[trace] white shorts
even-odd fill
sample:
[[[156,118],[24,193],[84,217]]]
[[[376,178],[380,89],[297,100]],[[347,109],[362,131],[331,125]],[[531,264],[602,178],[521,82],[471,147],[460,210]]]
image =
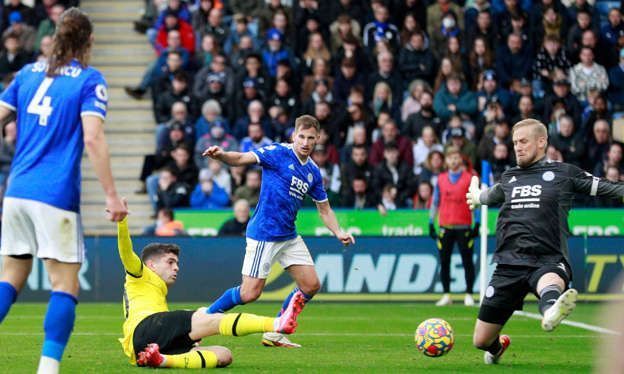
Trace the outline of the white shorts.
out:
[[[2,234],[0,244],[0,255],[31,255],[36,257],[53,259],[67,263],[83,263],[85,252],[84,241],[80,216],[76,212],[64,210],[35,200],[5,197],[3,205],[2,222]]]
[[[250,238],[246,238],[246,251],[242,270],[242,274],[248,276],[256,278],[265,279],[268,277],[273,263],[277,260],[284,269],[292,265],[314,265],[312,258],[306,245],[300,236],[297,237],[286,241],[278,242],[271,242],[257,241]]]

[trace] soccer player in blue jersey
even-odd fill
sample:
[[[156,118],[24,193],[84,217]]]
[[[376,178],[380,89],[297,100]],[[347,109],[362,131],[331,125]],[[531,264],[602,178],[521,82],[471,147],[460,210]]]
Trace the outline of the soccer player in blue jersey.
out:
[[[260,197],[254,213],[247,227],[246,239],[247,243],[242,272],[242,284],[228,290],[208,308],[207,313],[222,313],[236,306],[254,301],[260,296],[274,261],[278,261],[289,273],[298,286],[287,296],[278,315],[288,308],[295,294],[300,294],[307,303],[320,289],[320,283],[307,247],[295,229],[296,215],[307,193],[316,203],[317,208],[324,223],[335,236],[346,246],[355,242],[353,236],[341,230],[322,184],[322,178],[318,167],[310,157],[319,138],[320,128],[318,120],[308,114],[296,118],[292,144],[281,144],[277,143],[248,152],[226,152],[217,146],[208,147],[202,155],[233,165],[248,165],[259,164],[263,169]],[[300,345],[289,341],[284,335],[277,333],[264,333],[262,343],[267,346],[290,347],[300,347]]]
[[[78,273],[84,258],[84,244],[79,210],[80,190],[80,161],[85,148],[106,195],[106,208],[110,221],[121,221],[128,213],[117,193],[111,172],[108,148],[104,135],[103,126],[107,105],[106,83],[100,72],[87,65],[91,49],[93,27],[88,17],[75,7],[64,12],[56,26],[52,53],[49,61],[29,64],[19,71],[11,84],[0,96],[0,120],[16,113],[18,131],[16,148],[3,207],[1,249],[3,267],[0,282],[0,322],[4,319],[26,281],[31,270],[34,255],[42,259],[49,274],[52,290],[44,323],[45,336],[37,373],[58,373],[61,359],[73,328],[79,287]]]

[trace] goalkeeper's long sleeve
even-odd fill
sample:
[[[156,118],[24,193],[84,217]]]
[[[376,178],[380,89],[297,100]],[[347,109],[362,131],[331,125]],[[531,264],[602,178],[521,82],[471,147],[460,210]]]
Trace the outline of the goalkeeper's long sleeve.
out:
[[[131,274],[132,276],[139,277],[142,275],[142,262],[138,256],[134,253],[128,227],[127,218],[124,218],[122,221],[118,222],[118,249],[120,258],[127,273]]]

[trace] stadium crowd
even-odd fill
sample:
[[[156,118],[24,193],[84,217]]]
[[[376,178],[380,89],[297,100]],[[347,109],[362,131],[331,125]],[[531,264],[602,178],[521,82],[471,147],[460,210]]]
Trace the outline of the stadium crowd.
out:
[[[444,149],[450,145],[460,147],[466,168],[477,172],[483,159],[491,162],[495,180],[505,170],[515,164],[509,128],[518,120],[533,117],[548,125],[550,140],[548,155],[551,159],[570,162],[609,180],[622,180],[622,133],[614,124],[624,107],[624,21],[619,3],[583,0],[437,0],[429,2],[422,0],[277,0],[255,1],[233,0],[146,0],[145,15],[134,24],[137,32],[145,32],[157,56],[137,85],[125,87],[128,94],[137,99],[151,94],[156,125],[155,153],[146,156],[140,178],[156,212],[163,208],[223,208],[245,198],[253,207],[259,195],[260,170],[226,166],[200,156],[209,145],[219,145],[228,150],[246,151],[276,142],[289,142],[295,117],[311,113],[322,123],[321,139],[311,158],[320,166],[332,206],[354,208],[428,208],[438,175],[444,168]],[[33,8],[14,0],[0,9],[4,48],[0,54],[0,76],[5,86],[24,63],[47,56],[57,15],[72,1],[43,0]],[[5,175],[5,153],[10,152],[11,130],[8,126],[0,154],[0,174]],[[617,206],[620,202],[599,200],[596,206]]]

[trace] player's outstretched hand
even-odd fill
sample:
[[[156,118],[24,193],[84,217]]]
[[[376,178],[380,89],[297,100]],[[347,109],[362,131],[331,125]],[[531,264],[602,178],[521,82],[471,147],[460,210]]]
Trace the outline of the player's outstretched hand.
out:
[[[466,196],[467,203],[470,209],[473,210],[477,207],[481,205],[480,201],[480,197],[481,191],[479,187],[479,179],[477,176],[473,176],[470,184],[468,192]]]
[[[211,146],[205,150],[202,154],[203,157],[209,157],[215,159],[219,159],[219,158],[224,152],[222,148],[218,146]]]
[[[351,234],[341,231],[341,232],[337,234],[337,238],[341,241],[344,246],[348,246],[355,243],[355,239],[354,238]]]
[[[124,198],[123,200],[117,196],[112,197],[106,197],[106,207],[107,217],[110,221],[117,222],[121,221],[128,215],[127,203]]]

